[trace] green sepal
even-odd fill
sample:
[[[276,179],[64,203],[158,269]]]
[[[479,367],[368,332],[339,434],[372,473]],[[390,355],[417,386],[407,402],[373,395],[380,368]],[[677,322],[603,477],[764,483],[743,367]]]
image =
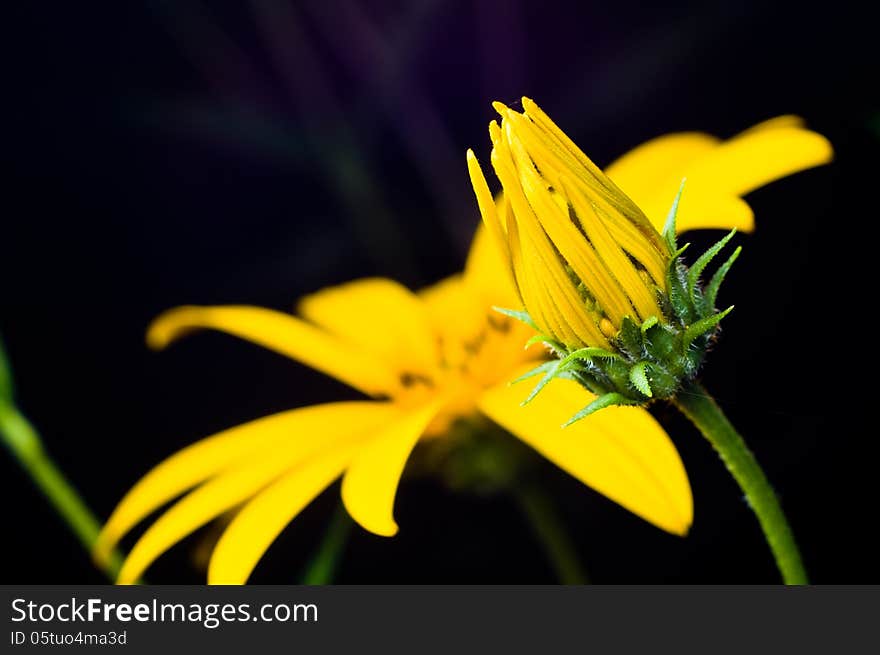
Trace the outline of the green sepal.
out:
[[[632,357],[637,359],[641,357],[643,346],[642,332],[640,326],[628,317],[624,317],[621,323],[621,327],[617,335],[617,339],[622,350]]]
[[[630,368],[629,375],[630,380],[639,392],[650,398],[654,395],[653,394],[647,375],[647,362],[642,361],[637,363]]]
[[[558,360],[549,360],[551,361],[546,361],[525,373],[519,376],[515,379],[508,382],[508,386],[512,386],[518,383],[545,372],[554,365],[558,365]]]
[[[556,376],[559,379],[571,380],[580,384],[592,392],[592,390],[587,382],[580,376],[576,370],[570,369],[563,370],[561,369],[557,371]]]
[[[645,336],[649,329],[655,326],[659,323],[659,319],[656,315],[652,315],[645,319],[640,327],[643,336]]]
[[[733,310],[734,306],[730,306],[726,310],[704,318],[687,327],[684,335],[683,344],[686,351],[693,341],[700,336],[713,329],[719,324],[721,320],[725,317]]]
[[[670,252],[674,258],[678,255],[677,251],[676,226],[677,215],[679,204],[683,191],[686,180],[686,178],[683,178],[678,191],[671,207],[667,215],[665,223],[662,232],[662,236],[665,241]]]
[[[524,349],[527,349],[534,344],[539,343],[543,345],[559,357],[564,356],[566,349],[564,345],[557,341],[543,334],[537,334],[529,338],[525,344]]]
[[[681,247],[673,253],[672,259],[677,259],[686,251],[690,248],[692,242],[687,242]]]
[[[560,360],[555,360],[551,362],[552,366],[548,367],[545,374],[529,394],[527,398],[520,403],[520,406],[525,406],[534,399],[537,395],[556,375],[560,365]]]
[[[668,326],[659,325],[650,330],[650,332],[645,334],[646,347],[653,358],[661,360],[674,353],[678,353],[676,346],[676,333],[671,330]]]
[[[653,393],[652,398],[666,399],[670,397],[676,393],[680,387],[681,383],[681,372],[676,373],[672,373],[662,366],[652,363],[650,366],[650,387]]]
[[[515,319],[529,326],[536,330],[540,330],[531,318],[528,312],[499,307],[497,306],[492,306],[493,310],[504,315]]]
[[[724,247],[737,232],[736,227],[725,236],[704,252],[690,268],[688,272],[688,287],[687,285],[688,294],[693,297],[700,276],[710,262]]]
[[[676,317],[685,323],[690,322],[693,318],[693,308],[687,293],[686,282],[686,269],[677,258],[671,261],[667,273],[668,300]]]
[[[574,351],[565,356],[560,362],[560,366],[564,368],[570,363],[576,360],[586,360],[590,361],[595,358],[604,359],[620,359],[619,355],[610,351],[596,347],[586,347]]]
[[[600,396],[565,422],[561,427],[565,428],[595,412],[610,406],[621,405],[637,405],[641,403],[631,399],[619,393],[611,392]]]
[[[707,285],[704,292],[704,304],[706,309],[710,311],[714,310],[718,292],[723,281],[726,275],[742,251],[742,246],[738,246],[724,264],[718,268]]]

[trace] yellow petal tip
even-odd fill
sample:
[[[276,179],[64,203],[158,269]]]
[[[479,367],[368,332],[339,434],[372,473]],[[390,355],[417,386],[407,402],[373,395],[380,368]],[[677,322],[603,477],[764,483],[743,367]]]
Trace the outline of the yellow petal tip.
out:
[[[132,585],[136,583],[137,576],[135,576],[130,573],[123,568],[116,580],[114,584],[121,585]]]
[[[121,535],[109,531],[105,526],[96,539],[91,550],[91,555],[94,562],[100,566],[105,566],[109,564],[112,552],[116,546]]]
[[[665,524],[660,526],[669,533],[683,538],[687,537],[693,524],[693,498],[688,484],[687,491],[680,494],[678,506]]]
[[[161,350],[165,348],[173,341],[186,332],[186,328],[181,326],[181,321],[179,320],[181,316],[192,317],[193,313],[198,309],[194,307],[180,307],[164,312],[159,316],[149,325],[146,335],[146,343],[148,347],[154,350]]]
[[[818,165],[830,163],[834,158],[834,148],[830,141],[823,135],[814,132],[820,143],[820,161]]]
[[[370,529],[371,532],[380,536],[387,537],[393,537],[398,533],[399,529],[398,525],[395,523],[390,523],[379,526],[377,525]]]
[[[493,145],[497,145],[501,137],[500,132],[500,127],[497,121],[493,119],[490,122],[488,127],[490,139]]]
[[[687,537],[692,526],[693,518],[692,513],[688,513],[687,517],[680,517],[678,521],[671,521],[670,524],[664,527],[668,532],[682,538]]]
[[[665,515],[657,514],[651,517],[646,516],[640,513],[637,514],[657,527],[668,533],[682,538],[687,537],[692,526],[693,520],[693,514],[692,497],[687,497],[688,504],[681,507],[675,507],[669,506]]]
[[[342,497],[343,503],[350,516],[364,529],[378,536],[391,537],[395,536],[400,529],[392,518],[382,515],[382,509],[372,505],[352,501],[350,488],[347,483],[347,478],[343,478]]]
[[[500,115],[503,117],[508,110],[510,109],[504,104],[499,101],[493,101],[492,104],[493,109]]]

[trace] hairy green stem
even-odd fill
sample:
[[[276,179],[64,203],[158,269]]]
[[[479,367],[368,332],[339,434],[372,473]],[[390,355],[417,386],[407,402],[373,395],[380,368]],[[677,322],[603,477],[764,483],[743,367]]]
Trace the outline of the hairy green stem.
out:
[[[308,564],[302,577],[301,585],[321,585],[332,584],[333,580],[344,550],[345,544],[350,533],[353,523],[344,507],[340,504],[334,514],[320,544]]]
[[[749,505],[757,517],[785,584],[808,584],[808,579],[792,531],[785,517],[777,497],[764,473],[753,454],[714,400],[700,384],[693,382],[680,391],[674,399],[675,405],[700,431],[712,445],[744,493]]]
[[[552,566],[560,583],[567,585],[578,585],[589,584],[588,578],[579,560],[576,550],[550,500],[544,492],[534,485],[524,485],[516,489],[515,496],[520,507],[528,519]]]

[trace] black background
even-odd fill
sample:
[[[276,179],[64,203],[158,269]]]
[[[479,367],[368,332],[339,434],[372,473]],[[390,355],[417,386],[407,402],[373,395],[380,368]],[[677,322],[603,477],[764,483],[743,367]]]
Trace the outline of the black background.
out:
[[[781,496],[815,582],[876,582],[876,424],[870,417],[876,391],[876,259],[878,116],[875,22],[840,3],[815,8],[766,2],[653,4],[460,0],[444,2],[88,3],[24,3],[4,9],[9,49],[4,94],[6,172],[0,228],[0,330],[16,374],[19,405],[40,430],[51,452],[102,518],[131,484],[162,457],[213,431],[294,406],[358,396],[343,385],[249,344],[208,333],[156,355],[143,346],[144,327],[161,310],[182,303],[246,303],[289,310],[297,297],[325,286],[368,275],[391,276],[415,289],[460,269],[477,216],[465,171],[463,151],[471,145],[485,160],[490,100],[533,96],[599,164],[660,133],[698,128],[725,137],[775,114],[798,113],[834,143],[836,163],[781,181],[749,195],[759,230],[736,239],[746,249],[725,286],[724,297],[737,305],[703,378],[749,441]],[[686,464],[695,493],[696,524],[685,540],[657,531],[547,464],[543,480],[559,504],[594,582],[775,582],[777,575],[754,518],[711,450],[673,410],[657,407]],[[339,582],[553,582],[552,572],[515,505],[508,498],[453,494],[434,482],[403,483],[395,510],[401,533],[391,541],[355,529],[338,575]],[[101,582],[86,555],[6,454],[0,456],[4,514],[2,580],[23,583]],[[294,582],[338,501],[337,485],[309,507],[273,546],[252,580]],[[155,582],[199,582],[198,535],[159,560],[148,576]],[[694,252],[718,235],[694,234]]]

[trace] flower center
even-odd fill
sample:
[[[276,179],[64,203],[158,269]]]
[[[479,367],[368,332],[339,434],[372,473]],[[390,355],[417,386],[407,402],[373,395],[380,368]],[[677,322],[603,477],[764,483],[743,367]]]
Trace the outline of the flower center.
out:
[[[454,325],[455,317],[436,334],[438,357],[435,368],[430,374],[407,372],[401,374],[401,390],[394,399],[406,405],[422,404],[432,397],[443,396],[446,401],[442,410],[426,430],[426,436],[442,436],[456,419],[474,414],[481,392],[491,386],[509,381],[513,372],[524,362],[538,358],[544,353],[537,348],[524,351],[522,345],[532,332],[529,328],[491,310],[476,320],[468,321],[464,324]]]

